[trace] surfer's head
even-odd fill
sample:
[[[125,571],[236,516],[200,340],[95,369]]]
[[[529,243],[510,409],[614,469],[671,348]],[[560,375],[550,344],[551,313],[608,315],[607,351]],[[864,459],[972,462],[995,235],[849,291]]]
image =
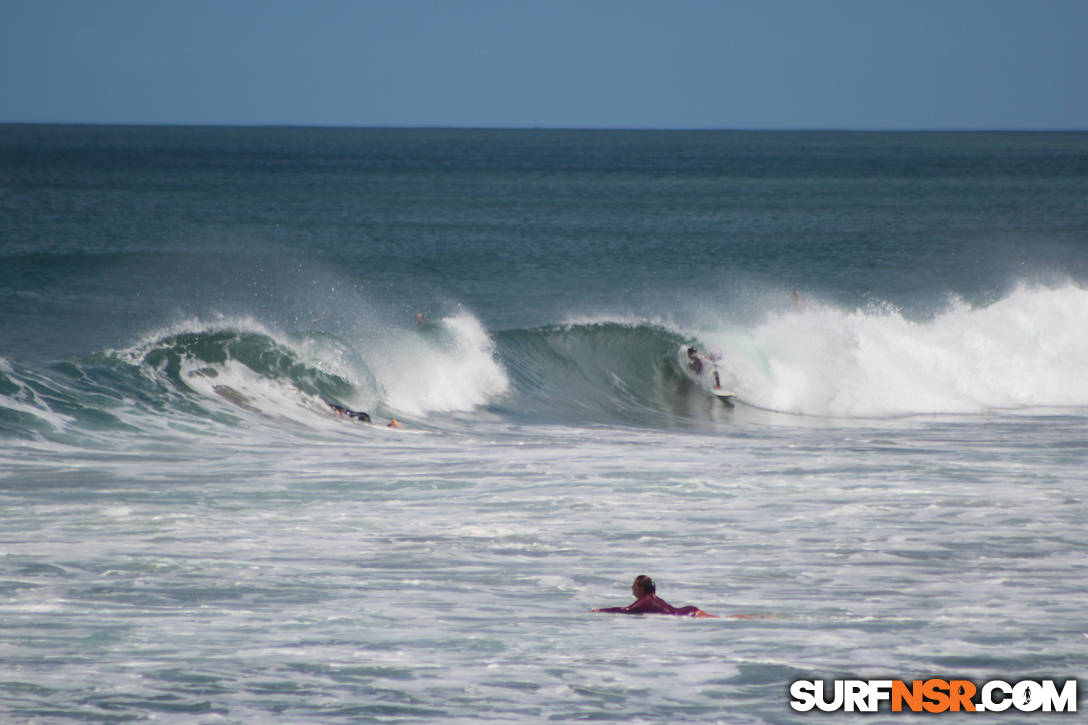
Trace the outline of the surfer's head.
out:
[[[631,586],[637,598],[648,594],[653,595],[656,591],[656,586],[652,578],[647,575],[638,575]]]
[[[688,354],[689,358],[694,357],[697,353],[698,352],[696,348],[692,347],[688,347],[687,352],[687,356]]]

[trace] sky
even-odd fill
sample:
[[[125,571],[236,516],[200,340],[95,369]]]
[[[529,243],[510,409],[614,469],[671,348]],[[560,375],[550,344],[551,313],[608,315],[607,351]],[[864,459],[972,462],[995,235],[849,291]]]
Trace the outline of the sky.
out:
[[[1088,130],[1088,0],[385,0],[0,0],[0,122],[359,126],[929,130]]]

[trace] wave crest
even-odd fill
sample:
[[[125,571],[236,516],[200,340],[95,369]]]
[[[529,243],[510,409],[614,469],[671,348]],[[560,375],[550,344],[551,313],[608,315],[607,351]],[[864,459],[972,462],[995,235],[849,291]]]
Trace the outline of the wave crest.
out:
[[[369,332],[353,341],[318,331],[284,336],[251,321],[188,322],[150,335],[131,348],[41,368],[0,359],[0,435],[25,438],[163,431],[176,424],[215,435],[221,426],[292,420],[309,429],[329,421],[326,401],[441,427],[441,415],[483,414],[524,424],[621,425],[668,427],[699,421],[741,420],[753,409],[820,417],[866,418],[1088,408],[1088,335],[1088,291],[1071,284],[1054,288],[1022,286],[987,306],[973,306],[955,298],[931,320],[912,320],[888,305],[852,310],[811,303],[804,311],[776,312],[750,327],[722,321],[684,330],[664,322],[599,320],[489,333],[473,315],[462,313],[433,322]],[[687,374],[679,352],[688,343],[718,356],[721,380],[743,403],[733,416]]]

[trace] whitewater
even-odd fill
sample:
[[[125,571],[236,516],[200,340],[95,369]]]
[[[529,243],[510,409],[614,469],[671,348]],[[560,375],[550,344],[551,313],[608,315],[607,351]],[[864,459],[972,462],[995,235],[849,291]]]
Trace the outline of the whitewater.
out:
[[[1083,571],[1083,477],[1088,389],[1080,374],[1088,348],[1067,326],[1088,316],[1088,291],[1072,285],[1054,289],[1022,288],[980,310],[954,300],[930,321],[909,321],[893,308],[842,310],[810,300],[804,310],[774,312],[758,325],[676,330],[658,321],[600,320],[488,333],[469,312],[354,343],[325,334],[276,332],[251,319],[185,322],[117,351],[41,370],[5,361],[0,372],[8,443],[4,446],[6,664],[10,713],[31,720],[151,712],[158,720],[385,718],[474,720],[482,707],[512,719],[608,717],[638,704],[666,720],[719,719],[723,700],[750,700],[749,721],[785,721],[782,683],[814,675],[954,672],[978,678],[1075,666],[1085,654],[1075,588]],[[624,604],[627,580],[645,570],[655,574],[669,599],[721,613],[757,614],[757,620],[619,621],[586,615],[593,606]],[[685,378],[675,351],[689,342],[713,350],[742,403],[730,410]],[[329,414],[328,399],[372,411],[375,425],[353,423]],[[407,426],[400,432],[381,426],[394,415]]]
[[[789,708],[790,682],[817,679],[1085,680],[1088,662],[1083,606],[1088,560],[1088,381],[1088,263],[1083,210],[1088,151],[1083,135],[888,135],[0,127],[0,207],[0,719],[13,722],[528,722],[620,719],[641,722],[806,723],[814,717]],[[721,615],[718,619],[593,614],[590,609],[631,604],[630,582],[649,573],[665,601]],[[712,356],[737,405],[725,407],[685,363],[688,346]],[[925,723],[933,715],[881,712],[879,722]],[[370,413],[370,425],[334,415],[332,404]],[[1007,712],[1003,722],[1036,722],[1032,713]]]

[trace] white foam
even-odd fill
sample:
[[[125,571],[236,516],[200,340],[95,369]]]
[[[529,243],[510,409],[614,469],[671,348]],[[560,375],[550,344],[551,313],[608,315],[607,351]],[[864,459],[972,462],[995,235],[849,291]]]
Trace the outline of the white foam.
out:
[[[271,379],[255,372],[242,363],[232,360],[214,366],[215,375],[211,376],[200,372],[209,367],[206,363],[187,359],[182,362],[182,373],[187,385],[212,400],[221,400],[223,409],[242,415],[249,414],[310,422],[316,410],[321,409],[321,404],[301,392],[289,379]]]
[[[486,404],[506,392],[510,385],[507,373],[494,356],[494,344],[480,322],[466,311],[440,321],[442,335],[436,337],[416,334],[414,330],[385,336],[377,355],[368,355],[368,361],[385,393],[384,402],[391,408],[408,415],[423,415],[433,412],[468,411]]]
[[[849,311],[812,304],[803,312],[774,315],[744,336],[731,332],[708,332],[703,335],[726,354],[721,367],[746,400],[769,408],[818,415],[847,416],[887,416],[934,413],[975,413],[995,409],[1060,406],[1088,407],[1088,378],[1082,374],[1088,363],[1088,291],[1071,284],[1060,288],[1043,288],[1021,285],[1006,297],[986,307],[975,307],[954,298],[943,313],[928,321],[912,321],[891,307]]]

